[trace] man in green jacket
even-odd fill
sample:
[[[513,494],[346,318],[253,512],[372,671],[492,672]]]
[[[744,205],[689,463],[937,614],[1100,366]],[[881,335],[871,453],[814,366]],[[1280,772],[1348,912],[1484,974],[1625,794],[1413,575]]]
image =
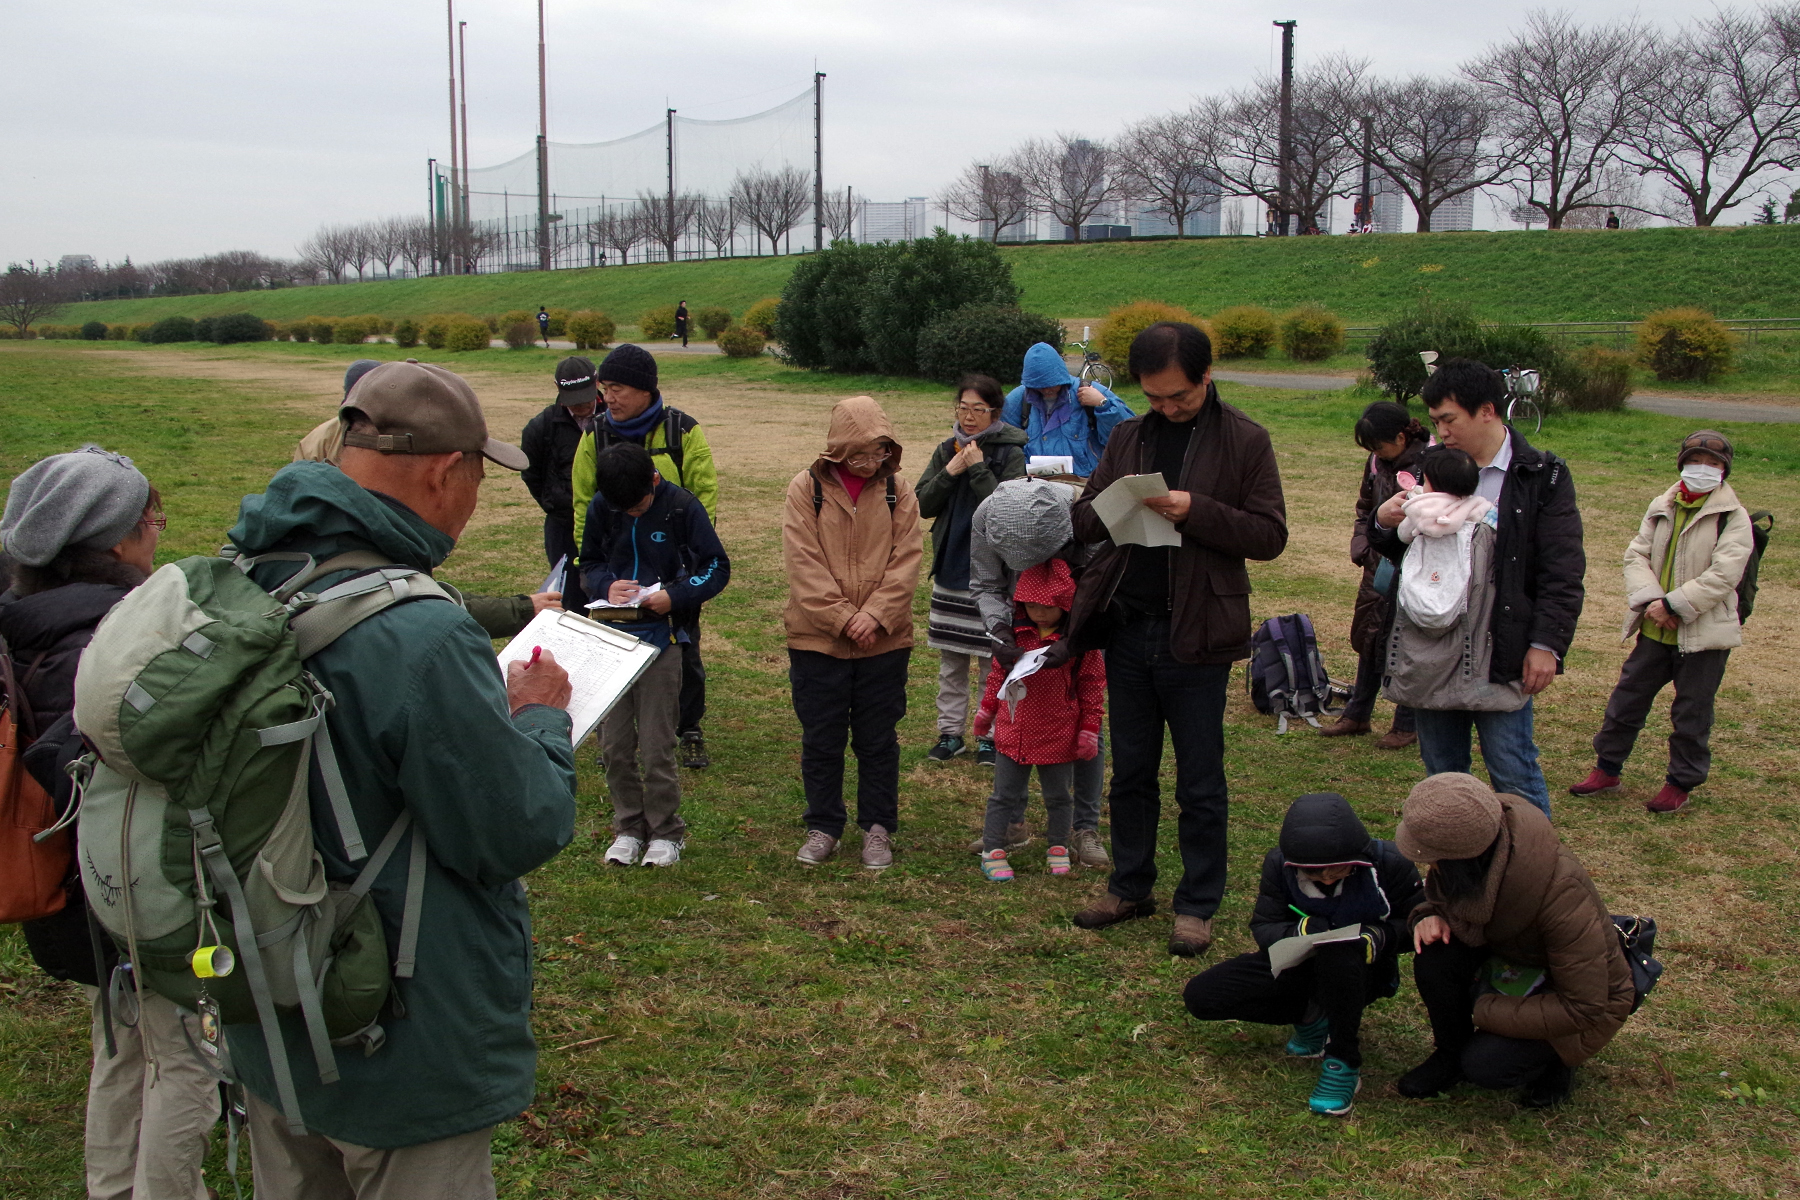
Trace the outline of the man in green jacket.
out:
[[[228,1032],[232,1061],[247,1090],[256,1194],[274,1200],[320,1197],[494,1197],[489,1145],[493,1126],[522,1112],[534,1095],[536,1049],[529,1023],[532,959],[529,910],[519,878],[553,857],[572,837],[575,808],[568,677],[548,656],[502,681],[487,634],[458,605],[422,598],[398,604],[355,626],[306,664],[336,699],[328,724],[358,825],[377,839],[404,811],[415,822],[372,887],[392,954],[398,949],[412,838],[423,836],[428,847],[414,976],[400,981],[381,1022],[387,1040],[371,1054],[339,1053],[340,1082],[321,1084],[298,1014],[284,1014],[284,1033],[308,1133],[292,1135],[277,1109],[266,1043],[258,1025],[232,1025]],[[264,494],[247,497],[229,539],[241,553],[302,552],[320,560],[352,550],[373,551],[395,564],[430,573],[450,552],[474,510],[485,458],[515,471],[526,463],[518,449],[489,439],[478,402],[466,383],[441,367],[391,362],[372,370],[357,391],[339,466],[309,461],[282,468]],[[312,795],[316,843],[330,881],[353,880],[316,771]],[[276,587],[293,564],[269,561],[252,571],[260,585]],[[320,590],[355,573],[347,570],[319,580]]]
[[[591,432],[584,433],[577,447],[571,473],[575,546],[582,546],[589,509],[597,490],[598,452],[618,442],[638,443],[650,453],[660,478],[695,495],[715,528],[718,522],[718,483],[712,452],[698,420],[664,402],[658,386],[658,366],[652,354],[637,345],[622,344],[609,353],[596,372],[604,407]],[[696,769],[710,765],[701,728],[705,710],[705,673],[700,654],[700,630],[697,616],[682,631],[682,680],[677,727],[684,767]]]

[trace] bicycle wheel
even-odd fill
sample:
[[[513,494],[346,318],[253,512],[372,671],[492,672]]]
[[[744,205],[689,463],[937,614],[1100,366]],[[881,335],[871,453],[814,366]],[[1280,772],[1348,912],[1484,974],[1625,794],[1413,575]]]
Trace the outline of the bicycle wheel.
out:
[[[1531,432],[1535,434],[1541,431],[1543,416],[1541,409],[1533,400],[1525,398],[1516,398],[1509,403],[1507,411],[1507,423],[1516,427],[1529,426]]]
[[[1112,371],[1104,362],[1085,363],[1079,378],[1082,385],[1094,385],[1111,390],[1114,384],[1114,376]]]

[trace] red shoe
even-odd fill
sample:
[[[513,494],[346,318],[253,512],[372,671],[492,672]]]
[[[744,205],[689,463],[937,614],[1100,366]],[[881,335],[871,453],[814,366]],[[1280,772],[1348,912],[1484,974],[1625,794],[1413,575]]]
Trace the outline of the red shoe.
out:
[[[1586,796],[1614,790],[1620,785],[1620,776],[1606,774],[1596,767],[1579,783],[1570,787],[1568,792],[1575,796]]]
[[[1688,803],[1690,795],[1688,791],[1679,788],[1673,784],[1666,782],[1657,794],[1644,805],[1647,811],[1659,813],[1671,813],[1680,810]]]

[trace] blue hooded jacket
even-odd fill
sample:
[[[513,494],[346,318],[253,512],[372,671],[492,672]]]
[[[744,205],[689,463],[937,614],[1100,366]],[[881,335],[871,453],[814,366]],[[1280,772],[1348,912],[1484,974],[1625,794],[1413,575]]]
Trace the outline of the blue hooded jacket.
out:
[[[1106,403],[1096,408],[1083,408],[1077,396],[1081,382],[1070,374],[1060,353],[1048,344],[1036,343],[1024,355],[1021,385],[1008,394],[1000,419],[1027,432],[1027,456],[1067,455],[1073,458],[1074,473],[1085,478],[1093,473],[1115,426],[1135,416],[1125,403],[1107,388],[1094,385],[1106,398]],[[1042,390],[1062,386],[1066,389],[1048,412],[1041,396]]]

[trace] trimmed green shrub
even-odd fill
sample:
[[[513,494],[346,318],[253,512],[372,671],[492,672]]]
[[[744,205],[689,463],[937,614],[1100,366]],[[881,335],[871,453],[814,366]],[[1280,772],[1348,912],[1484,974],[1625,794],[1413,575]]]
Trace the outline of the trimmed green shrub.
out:
[[[269,336],[267,323],[250,313],[234,313],[211,318],[208,340],[221,344],[231,344],[266,340]]]
[[[1279,337],[1282,350],[1291,359],[1305,362],[1320,361],[1342,351],[1345,345],[1344,324],[1333,314],[1317,304],[1307,304],[1294,309],[1281,317],[1279,323]]]
[[[567,335],[567,323],[572,314],[570,309],[553,307],[545,310],[549,318],[549,337],[563,337]]]
[[[507,326],[502,336],[509,348],[516,350],[535,346],[539,331],[535,321],[516,321]]]
[[[1628,353],[1589,345],[1566,360],[1556,381],[1555,393],[1560,403],[1576,412],[1607,412],[1623,410],[1632,390],[1632,356]]]
[[[695,316],[695,322],[707,338],[715,339],[733,323],[733,315],[728,308],[713,306],[698,310]]]
[[[1118,371],[1125,372],[1131,343],[1141,333],[1152,325],[1166,321],[1192,324],[1212,334],[1206,323],[1186,310],[1177,306],[1149,300],[1139,300],[1116,308],[1104,318],[1093,341],[1104,361]]]
[[[1690,307],[1678,307],[1650,313],[1638,327],[1636,358],[1639,364],[1649,369],[1661,380],[1705,381],[1730,370],[1733,364],[1736,339],[1729,329],[1704,310]]]
[[[454,351],[473,351],[488,349],[492,335],[485,321],[470,317],[460,317],[451,320],[447,327],[445,338],[445,348]]]
[[[662,340],[673,337],[675,332],[675,317],[676,309],[674,305],[663,305],[648,311],[640,317],[640,335],[645,341]]]
[[[1276,343],[1278,332],[1276,317],[1269,310],[1256,306],[1232,306],[1215,313],[1210,321],[1214,351],[1218,357],[1227,358],[1249,357],[1262,359]]]
[[[337,319],[313,316],[305,319],[305,324],[310,335],[312,341],[322,344],[330,344],[334,339]]]
[[[286,335],[285,327],[278,322],[265,320],[263,324],[265,332],[265,338],[269,340],[283,340]]]
[[[152,340],[150,335],[153,325],[148,323],[133,323],[129,328],[129,339],[144,343],[148,343]]]
[[[152,344],[164,344],[196,341],[195,332],[196,323],[193,319],[183,316],[170,316],[162,319],[149,326],[147,336],[141,339]]]
[[[217,317],[205,316],[194,320],[194,340],[211,342],[216,341],[213,335],[213,327]]]
[[[106,326],[106,340],[128,340],[131,336],[131,326],[127,324],[119,324]]]
[[[592,310],[582,310],[570,315],[565,325],[567,335],[573,339],[578,350],[595,350],[604,348],[613,340],[616,330],[615,322],[604,312]]]
[[[536,326],[535,313],[522,310],[510,310],[498,316],[498,329],[505,330],[518,323],[530,324],[535,331]]]
[[[777,297],[768,297],[752,304],[738,323],[740,327],[752,330],[760,334],[766,339],[772,339],[775,334],[776,318],[781,300]]]
[[[90,321],[83,324],[80,329],[82,340],[106,340],[109,335],[109,328],[104,322],[96,321]]]
[[[975,303],[937,317],[920,333],[917,345],[919,375],[943,383],[954,383],[963,373],[978,372],[1003,381],[1016,380],[1021,370],[1023,355],[1034,344],[1042,342],[1061,350],[1064,334],[1062,324],[1053,318],[1007,306]]]
[[[336,344],[361,345],[374,330],[366,317],[344,317],[336,321],[331,340]]]
[[[1482,331],[1472,312],[1464,306],[1441,304],[1426,296],[1408,311],[1384,325],[1370,343],[1366,353],[1371,363],[1371,374],[1376,385],[1402,404],[1418,394],[1428,374],[1418,353],[1435,349],[1442,358],[1482,356]]]
[[[421,332],[419,324],[410,318],[405,318],[396,322],[394,330],[394,337],[396,345],[403,348],[411,348],[418,345],[421,337]]]
[[[875,368],[860,319],[873,275],[899,255],[894,243],[871,244],[840,242],[821,252],[804,256],[791,272],[775,316],[775,340],[781,344],[781,358],[797,366],[841,373],[866,372]]]
[[[763,354],[767,343],[761,334],[746,327],[731,327],[723,330],[717,334],[717,342],[722,352],[731,357],[756,357]]]

